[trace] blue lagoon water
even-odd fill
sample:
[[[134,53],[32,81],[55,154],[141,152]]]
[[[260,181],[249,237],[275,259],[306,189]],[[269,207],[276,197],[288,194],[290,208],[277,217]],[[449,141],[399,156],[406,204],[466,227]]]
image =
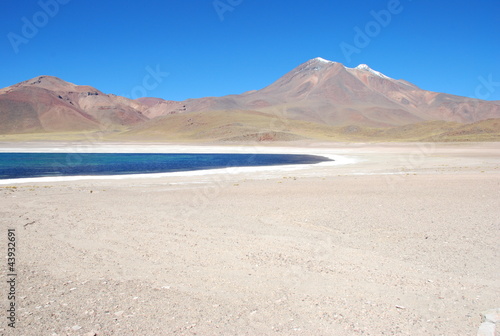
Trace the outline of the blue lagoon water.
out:
[[[269,166],[276,165],[303,164],[312,164],[330,160],[324,157],[311,155],[281,154],[182,154],[96,153],[77,154],[73,153],[0,153],[0,179],[28,178],[37,177],[62,176],[117,175],[174,172],[233,167]]]

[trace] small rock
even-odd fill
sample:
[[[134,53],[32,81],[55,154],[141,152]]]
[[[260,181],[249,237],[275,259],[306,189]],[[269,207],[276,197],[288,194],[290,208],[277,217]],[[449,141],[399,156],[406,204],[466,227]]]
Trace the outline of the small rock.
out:
[[[71,328],[76,331],[77,330],[81,329],[82,327],[78,325],[76,325]]]
[[[124,311],[118,311],[114,313],[115,316],[119,316],[123,315]]]
[[[483,322],[480,326],[477,333],[477,336],[495,336],[495,324],[490,322]]]
[[[498,309],[493,309],[486,311],[481,314],[483,323],[480,326],[477,333],[477,336],[493,336],[497,335],[496,330],[497,328],[496,323],[500,323],[500,308],[496,308]]]
[[[498,309],[493,309],[486,311],[481,314],[483,318],[483,322],[488,322],[495,323],[500,322],[500,308],[496,308]]]

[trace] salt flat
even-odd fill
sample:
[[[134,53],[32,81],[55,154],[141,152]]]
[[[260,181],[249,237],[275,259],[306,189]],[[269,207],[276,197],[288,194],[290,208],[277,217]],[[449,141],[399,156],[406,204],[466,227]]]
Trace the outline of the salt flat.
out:
[[[166,334],[195,335],[475,335],[481,321],[480,312],[500,306],[499,262],[500,214],[500,148],[498,143],[440,144],[396,143],[372,144],[303,143],[295,146],[188,146],[164,144],[106,144],[69,147],[74,154],[83,151],[303,153],[333,157],[336,162],[297,167],[238,168],[140,178],[37,182],[4,184],[0,187],[2,227],[16,229],[18,242],[18,331],[24,335],[161,335]],[[13,144],[2,143],[2,151],[68,151],[68,147],[51,143]],[[2,281],[1,293],[6,292],[6,282]]]

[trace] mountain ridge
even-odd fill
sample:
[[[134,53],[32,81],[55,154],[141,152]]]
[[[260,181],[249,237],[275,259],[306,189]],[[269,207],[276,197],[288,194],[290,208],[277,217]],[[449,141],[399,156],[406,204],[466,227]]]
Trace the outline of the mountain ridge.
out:
[[[0,89],[0,134],[44,133],[101,131],[128,134],[147,134],[148,126],[154,134],[161,133],[160,126],[175,115],[185,115],[170,120],[186,120],[175,129],[189,138],[181,128],[190,129],[194,120],[200,118],[204,120],[211,117],[220,119],[222,124],[227,120],[229,124],[202,131],[208,139],[213,132],[215,140],[225,136],[219,127],[231,129],[228,133],[232,139],[262,131],[287,133],[285,129],[276,129],[276,119],[282,124],[294,124],[294,134],[284,138],[315,137],[309,131],[302,135],[298,125],[314,129],[352,127],[370,128],[396,128],[405,125],[439,121],[467,124],[477,123],[489,119],[500,119],[500,102],[482,100],[423,90],[409,82],[401,79],[393,79],[365,64],[361,64],[354,68],[349,68],[340,63],[317,57],[301,64],[264,88],[239,94],[174,101],[150,97],[139,98],[134,100],[111,94],[106,94],[91,86],[74,84],[52,76],[40,76]],[[232,114],[238,115],[247,121],[243,127],[233,125],[240,123]],[[172,132],[169,127],[164,126],[165,132]],[[264,119],[272,124],[265,125]]]

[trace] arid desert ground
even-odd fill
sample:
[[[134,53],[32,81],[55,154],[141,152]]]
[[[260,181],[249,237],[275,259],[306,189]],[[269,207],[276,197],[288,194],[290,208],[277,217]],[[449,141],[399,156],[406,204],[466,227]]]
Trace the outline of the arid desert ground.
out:
[[[336,162],[300,167],[236,168],[193,173],[176,173],[160,177],[12,183],[0,184],[0,209],[4,251],[8,228],[17,229],[17,321],[15,333],[2,317],[0,334],[11,335],[396,335],[475,335],[481,323],[480,312],[500,306],[500,143],[414,143],[360,144],[304,143],[299,146],[190,146],[150,144],[95,145],[92,150],[103,151],[295,153],[330,155]],[[38,144],[2,143],[1,150],[68,150],[61,144]],[[0,286],[1,294],[8,291],[4,278]]]

